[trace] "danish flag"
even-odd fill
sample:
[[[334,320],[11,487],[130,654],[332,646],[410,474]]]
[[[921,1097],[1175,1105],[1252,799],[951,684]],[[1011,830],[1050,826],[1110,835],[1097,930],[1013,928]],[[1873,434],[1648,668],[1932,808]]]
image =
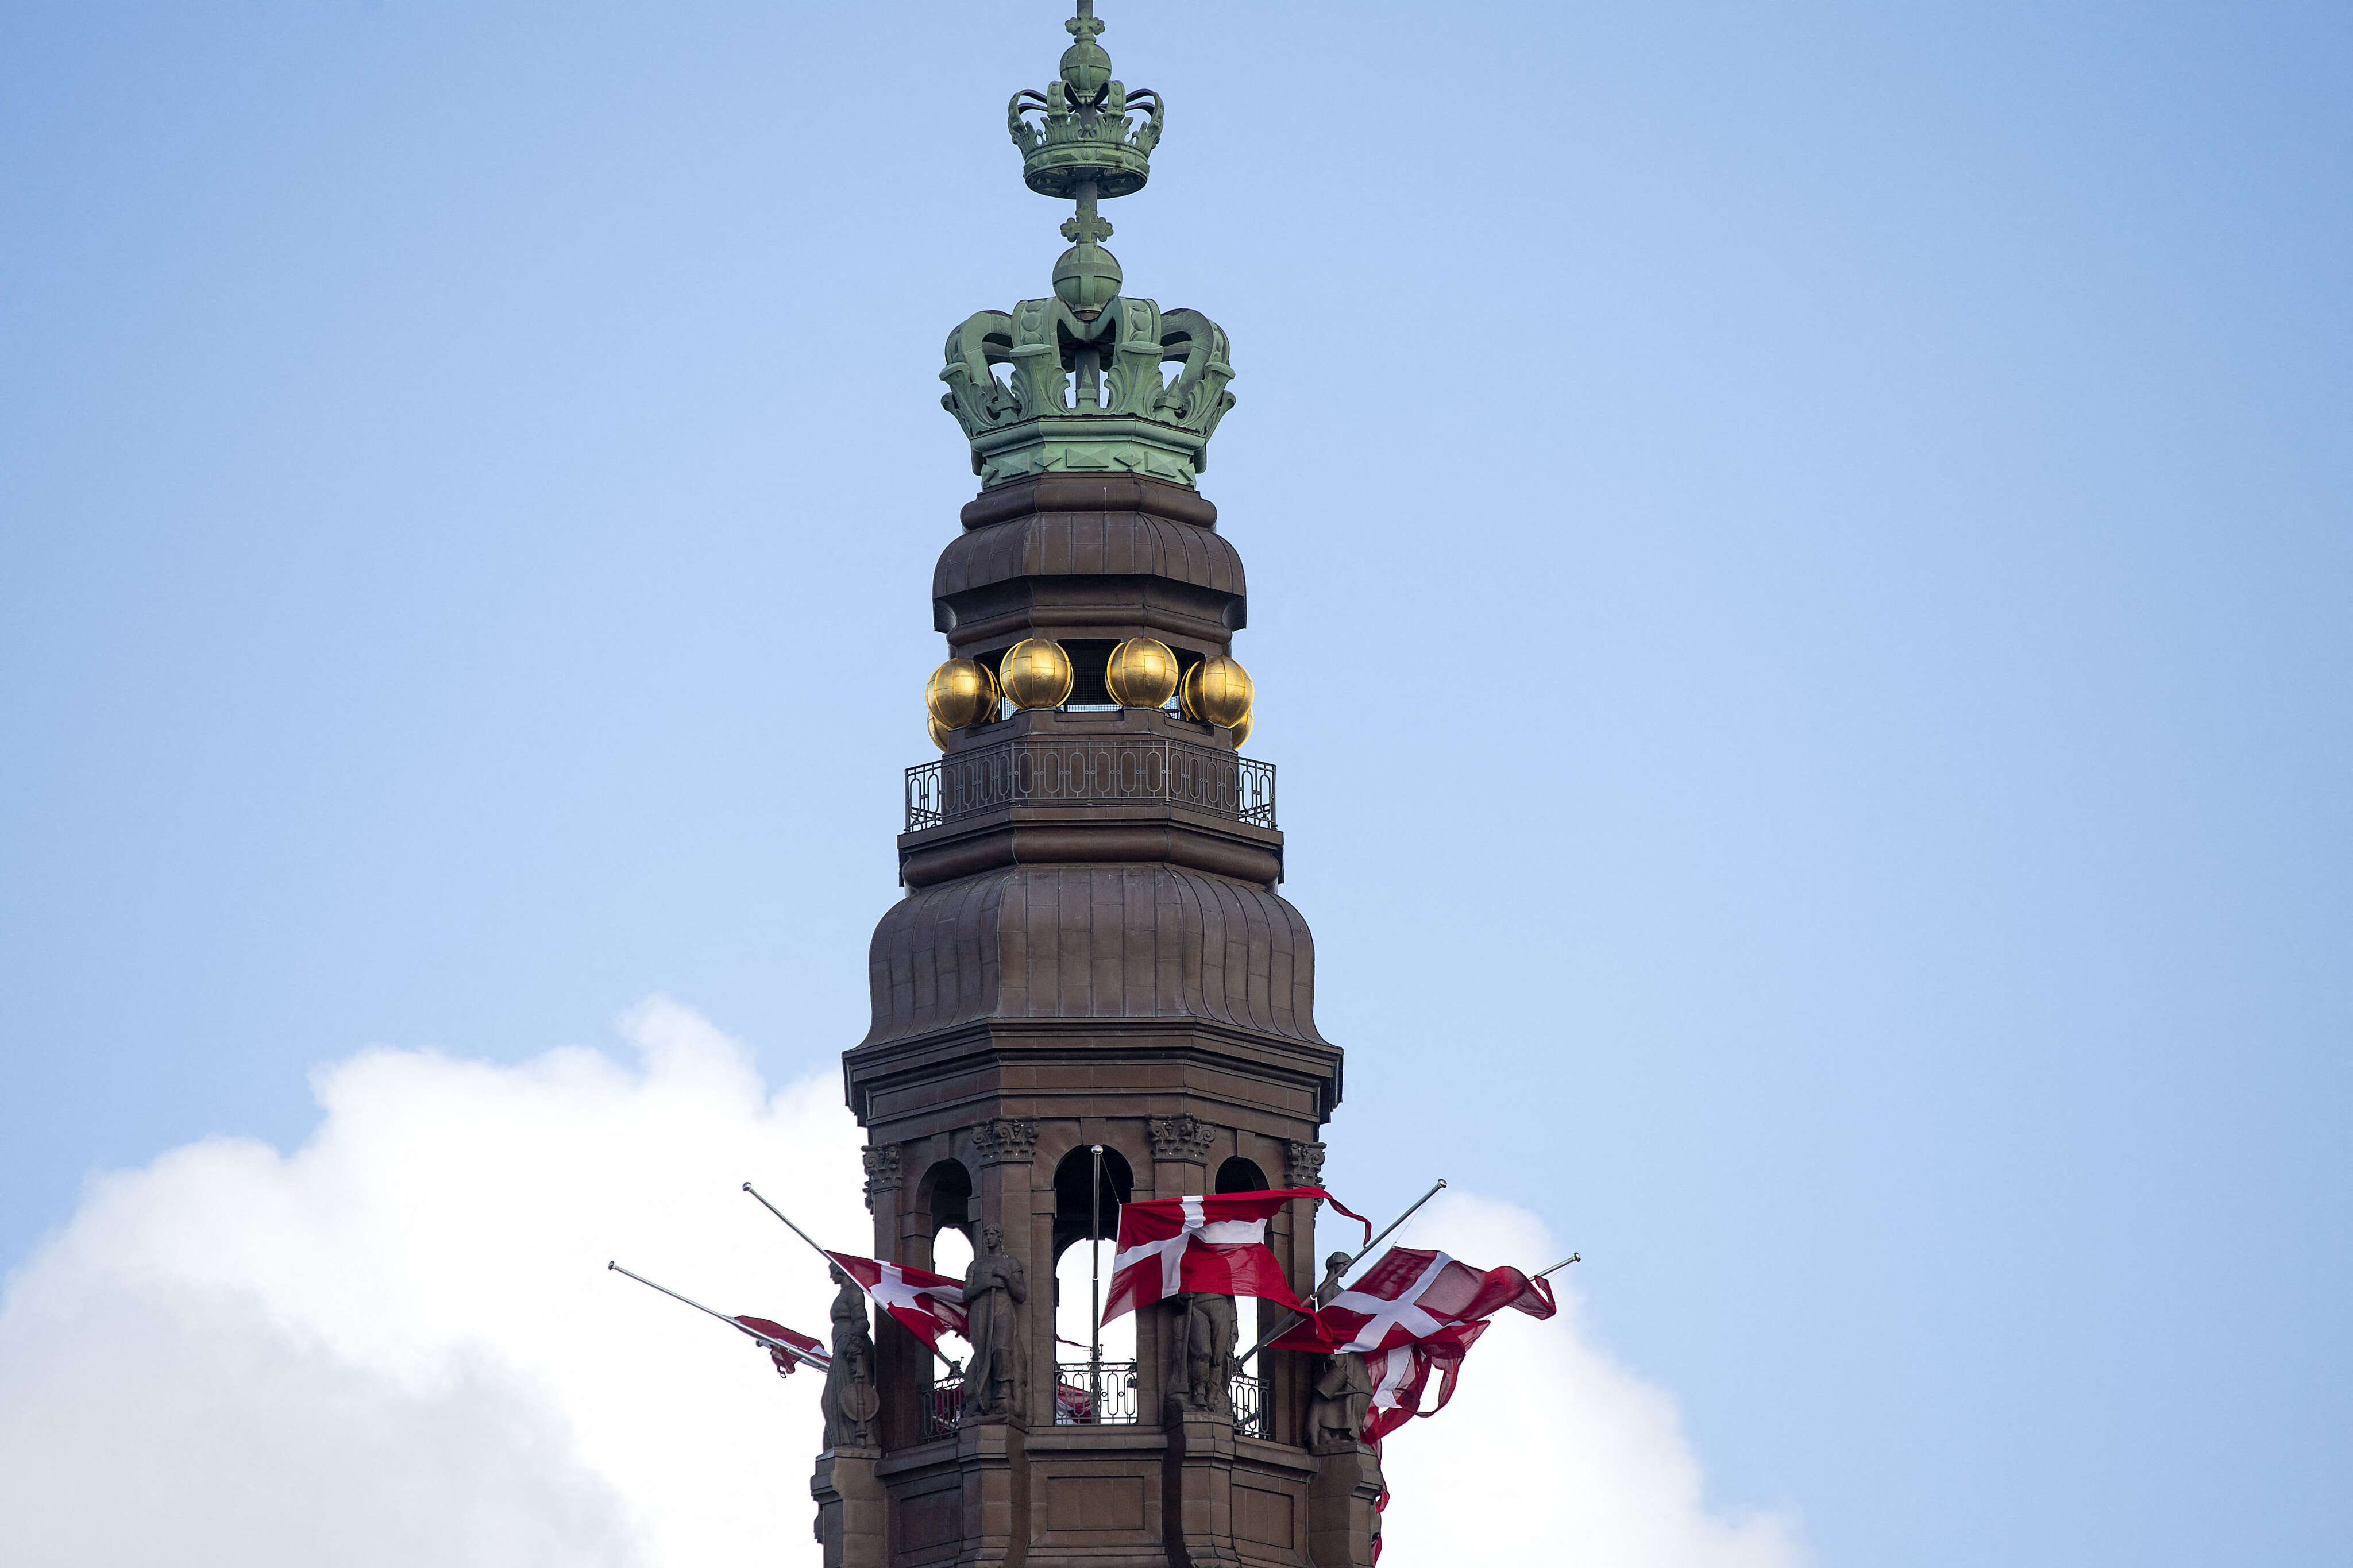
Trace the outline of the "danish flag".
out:
[[[1481,1271],[1437,1251],[1394,1247],[1384,1254],[1353,1286],[1341,1291],[1307,1323],[1297,1325],[1274,1342],[1275,1348],[1379,1353],[1429,1339],[1456,1326],[1486,1319],[1508,1306],[1542,1320],[1554,1316],[1556,1308],[1549,1283],[1510,1268]]]
[[[749,1315],[738,1315],[733,1321],[769,1339],[786,1342],[807,1353],[821,1371],[829,1363],[831,1357],[821,1342],[769,1320]],[[774,1345],[765,1345],[767,1350],[781,1376],[788,1376],[800,1363],[798,1358]]]
[[[1451,1400],[1465,1354],[1490,1324],[1482,1319],[1443,1329],[1431,1337],[1409,1342],[1381,1354],[1366,1355],[1366,1367],[1373,1382],[1373,1392],[1363,1429],[1366,1441],[1376,1444],[1414,1417],[1434,1415]],[[1426,1409],[1420,1406],[1432,1371],[1441,1375],[1437,1403]]]
[[[1279,1260],[1265,1243],[1266,1221],[1293,1200],[1308,1199],[1332,1202],[1336,1211],[1363,1222],[1318,1186],[1131,1202],[1121,1206],[1113,1278],[1103,1321],[1182,1292],[1258,1297],[1305,1312],[1285,1279]]]
[[[967,1320],[963,1302],[963,1289],[960,1281],[907,1266],[830,1251],[827,1255],[861,1286],[871,1300],[935,1351],[943,1331],[964,1336]]]

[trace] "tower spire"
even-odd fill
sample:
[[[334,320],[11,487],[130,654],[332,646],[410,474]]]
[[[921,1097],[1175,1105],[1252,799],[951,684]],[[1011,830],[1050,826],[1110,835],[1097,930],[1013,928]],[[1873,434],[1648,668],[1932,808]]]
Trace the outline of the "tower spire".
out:
[[[1154,301],[1125,295],[1121,263],[1103,244],[1113,231],[1100,204],[1143,189],[1165,124],[1165,106],[1156,91],[1122,84],[1098,38],[1104,27],[1088,0],[1064,23],[1072,38],[1047,88],[1018,90],[1008,102],[1008,130],[1021,155],[1025,184],[1039,194],[1074,204],[1060,232],[1071,243],[1053,266],[1051,298],[1019,302],[1013,312],[984,311],[969,318],[950,338],[942,378],[949,389],[942,401],[963,426],[985,487],[1054,472],[1120,472],[1191,485],[1205,464],[1208,439],[1231,402],[1225,334],[1196,311],[1162,312]],[[1184,367],[1173,379],[1162,368],[1173,362]]]
[[[1056,1259],[1113,1238],[1121,1203],[1314,1186],[1342,1085],[1341,1053],[1314,1023],[1314,944],[1304,917],[1284,899],[1273,763],[1243,755],[1255,690],[1233,647],[1250,619],[1243,561],[1194,482],[1229,396],[1226,336],[1208,318],[1126,292],[1101,205],[1143,189],[1165,117],[1158,95],[1118,81],[1091,0],[1078,0],[1054,79],[1013,96],[1007,119],[1030,190],[1071,205],[1050,294],[972,315],[950,332],[942,377],[981,483],[933,569],[928,608],[948,654],[924,689],[935,759],[907,769],[897,900],[879,918],[869,952],[871,1026],[843,1057],[845,1093],[861,1126],[877,1268],[942,1268],[937,1245],[953,1227],[969,1237],[974,1355],[960,1381],[942,1379],[920,1342],[892,1323],[876,1324],[871,1398],[839,1394],[828,1410],[872,1422],[873,1446],[829,1447],[811,1481],[827,1568],[982,1564],[1370,1568],[1377,1547],[1381,1473],[1358,1424],[1314,1415],[1318,1368],[1288,1348],[1236,1365],[1243,1329],[1229,1299],[1204,1293],[1136,1313],[1131,1361],[1057,1297]],[[1263,1237],[1296,1292],[1315,1279],[1313,1200],[1284,1198]]]

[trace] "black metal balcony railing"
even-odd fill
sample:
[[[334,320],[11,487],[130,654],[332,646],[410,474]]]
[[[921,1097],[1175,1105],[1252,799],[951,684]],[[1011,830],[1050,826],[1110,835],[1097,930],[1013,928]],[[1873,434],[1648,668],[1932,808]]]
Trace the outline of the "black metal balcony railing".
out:
[[[1139,737],[1103,741],[1022,738],[976,748],[905,770],[907,830],[938,826],[985,811],[1017,806],[1166,803],[1202,810],[1239,822],[1272,829],[1275,826],[1275,767],[1223,750],[1174,740]]]
[[[1134,1362],[1076,1362],[1058,1363],[1054,1419],[1058,1425],[1134,1425],[1139,1422],[1137,1366]],[[923,1390],[920,1442],[955,1436],[959,1427],[964,1402],[964,1387],[961,1379],[937,1383]],[[1236,1372],[1228,1384],[1234,1428],[1238,1435],[1263,1438],[1266,1435],[1261,1384],[1257,1377]]]
[[[1236,1373],[1229,1381],[1229,1394],[1233,1413],[1233,1426],[1237,1435],[1262,1438],[1266,1436],[1261,1385],[1259,1379],[1248,1374]]]
[[[935,1384],[924,1390],[921,1405],[921,1441],[926,1441],[954,1435],[959,1427],[964,1400],[964,1386],[961,1378]]]
[[[1137,1369],[1134,1362],[1060,1363],[1056,1393],[1056,1423],[1067,1425],[1134,1424],[1139,1420],[1136,1400]]]

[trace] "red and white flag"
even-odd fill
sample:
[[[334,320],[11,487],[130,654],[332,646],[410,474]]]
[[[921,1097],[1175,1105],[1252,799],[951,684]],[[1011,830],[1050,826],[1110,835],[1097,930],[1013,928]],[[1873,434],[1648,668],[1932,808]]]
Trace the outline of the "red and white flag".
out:
[[[1362,1276],[1318,1311],[1313,1323],[1301,1323],[1273,1342],[1276,1348],[1306,1351],[1348,1351],[1374,1354],[1427,1339],[1454,1326],[1485,1319],[1508,1306],[1542,1320],[1554,1316],[1556,1308],[1549,1284],[1510,1267],[1481,1271],[1437,1251],[1392,1247]]]
[[[1366,1441],[1376,1444],[1414,1417],[1434,1415],[1451,1399],[1462,1361],[1471,1346],[1490,1325],[1483,1319],[1450,1327],[1431,1336],[1378,1354],[1367,1354],[1366,1363],[1373,1383],[1373,1392],[1363,1429]],[[1432,1372],[1439,1373],[1440,1384],[1437,1403],[1425,1409],[1420,1406]]]
[[[827,1255],[861,1286],[870,1300],[936,1352],[939,1335],[944,1331],[964,1336],[967,1321],[961,1281],[907,1266],[830,1251]]]
[[[1259,1297],[1304,1312],[1283,1275],[1281,1264],[1265,1242],[1266,1221],[1294,1199],[1331,1201],[1336,1210],[1364,1223],[1319,1186],[1130,1202],[1121,1206],[1113,1278],[1103,1321],[1183,1292]]]
[[[780,1341],[794,1346],[807,1354],[821,1370],[829,1363],[830,1356],[821,1341],[800,1333],[775,1321],[750,1315],[737,1315],[734,1321],[769,1339]],[[773,1345],[765,1345],[781,1376],[788,1376],[801,1363],[798,1358]]]

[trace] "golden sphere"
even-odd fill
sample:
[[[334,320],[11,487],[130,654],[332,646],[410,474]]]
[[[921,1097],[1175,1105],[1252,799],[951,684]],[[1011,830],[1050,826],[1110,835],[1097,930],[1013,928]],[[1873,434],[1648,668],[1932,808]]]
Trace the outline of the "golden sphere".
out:
[[[935,747],[944,752],[947,749],[950,738],[954,732],[952,728],[944,725],[935,718],[927,718],[927,731]]]
[[[1245,712],[1231,729],[1231,742],[1237,752],[1250,737],[1254,727],[1254,707]]]
[[[996,679],[986,667],[970,658],[950,658],[936,668],[926,683],[925,704],[932,721],[948,729],[963,728],[985,718],[995,709],[997,700]]]
[[[1028,710],[1058,707],[1070,697],[1074,679],[1071,662],[1060,643],[1048,639],[1030,638],[1018,642],[1007,651],[999,667],[1002,689],[1017,709]]]
[[[1180,670],[1172,649],[1155,638],[1138,636],[1120,643],[1110,655],[1106,670],[1106,684],[1113,700],[1125,708],[1155,709],[1163,707],[1176,692]]]
[[[1253,692],[1251,681],[1241,665],[1229,657],[1220,656],[1205,660],[1187,672],[1178,693],[1185,715],[1223,726],[1232,726],[1252,709]]]

